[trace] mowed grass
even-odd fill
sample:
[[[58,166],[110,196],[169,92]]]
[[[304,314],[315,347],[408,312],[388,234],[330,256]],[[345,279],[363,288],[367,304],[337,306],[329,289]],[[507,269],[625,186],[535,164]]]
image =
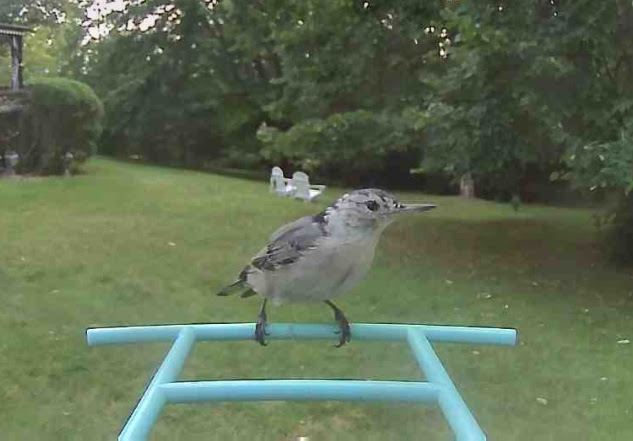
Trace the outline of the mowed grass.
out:
[[[206,174],[120,163],[98,158],[88,165],[88,174],[71,179],[0,180],[0,439],[10,440],[114,440],[169,346],[165,344],[88,348],[83,331],[91,326],[201,322],[254,322],[259,300],[216,297],[214,292],[234,277],[277,227],[300,216],[318,212],[341,193],[341,189],[329,189],[319,203],[309,204],[269,195],[266,184]],[[402,199],[434,201],[441,205],[436,211],[399,220],[384,233],[372,271],[361,285],[337,302],[352,321],[476,325],[518,328],[520,343],[515,348],[438,344],[437,351],[490,440],[630,440],[633,429],[633,345],[617,342],[633,338],[633,272],[604,265],[589,211],[525,205],[518,214],[504,204],[402,193]],[[169,405],[161,415],[151,438],[157,440],[293,440],[302,435],[314,440],[453,439],[439,409],[427,406],[382,404],[270,402],[211,405]],[[273,342],[264,349],[253,342],[197,344],[182,379],[295,378],[422,379],[412,355],[404,345],[353,341],[348,346],[335,350],[330,342]],[[270,307],[269,321],[331,323],[331,312],[325,305]]]

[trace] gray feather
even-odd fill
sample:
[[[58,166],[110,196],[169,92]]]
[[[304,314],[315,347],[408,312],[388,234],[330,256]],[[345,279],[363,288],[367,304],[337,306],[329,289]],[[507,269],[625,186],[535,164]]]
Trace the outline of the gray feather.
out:
[[[232,284],[225,287],[220,290],[217,294],[219,296],[226,296],[242,291],[248,287],[246,284],[247,282],[247,278],[250,267],[246,266],[240,273],[237,280],[232,283]],[[244,295],[241,296],[244,297]]]
[[[243,290],[245,287],[245,281],[241,280],[238,279],[230,285],[227,286],[221,289],[217,294],[219,296],[227,296]]]
[[[315,222],[313,216],[306,216],[297,220],[285,225],[281,227],[272,234],[270,238],[271,244],[286,235],[301,229],[305,227],[309,227]]]
[[[307,216],[282,227],[271,236],[271,242],[257,255],[251,260],[251,265],[257,269],[273,271],[280,267],[294,263],[302,257],[308,250],[313,249],[316,245],[318,240],[323,237],[323,225],[315,220],[313,216]]]
[[[249,290],[244,292],[239,296],[242,298],[247,298],[253,296],[257,294],[253,289],[249,289]]]

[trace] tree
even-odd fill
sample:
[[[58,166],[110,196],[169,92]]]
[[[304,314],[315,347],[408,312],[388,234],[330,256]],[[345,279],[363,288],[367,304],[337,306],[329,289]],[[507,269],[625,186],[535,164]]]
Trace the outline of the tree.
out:
[[[233,47],[234,41],[227,37],[222,10],[209,9],[214,3],[195,0],[159,1],[154,0],[132,6],[100,18],[105,29],[110,29],[109,34],[86,45],[79,51],[71,66],[76,76],[92,84],[104,100],[108,116],[104,142],[111,153],[125,154],[134,153],[141,154],[152,161],[193,165],[207,159],[217,158],[225,149],[236,148],[246,151],[258,151],[255,131],[264,117],[256,98],[259,82],[250,61]]]
[[[605,227],[605,243],[610,257],[620,263],[633,263],[633,142],[633,86],[630,81],[633,70],[633,5],[629,2],[618,0],[613,2],[595,3],[584,1],[578,2],[563,15],[557,33],[562,51],[573,66],[573,105],[565,114],[565,126],[568,136],[567,163],[572,172],[573,181],[578,187],[613,196],[613,201],[600,221]]]
[[[49,23],[59,22],[64,13],[64,9],[73,0],[4,0],[0,5],[0,22],[5,23],[13,23],[18,22],[22,24],[35,25]]]
[[[542,34],[534,30],[547,30],[557,18],[555,6],[548,2],[544,10],[538,8],[540,2],[515,4],[503,6],[464,1],[443,8],[441,20],[426,27],[428,37],[438,42],[440,56],[428,56],[429,66],[423,80],[430,93],[423,105],[411,110],[418,115],[419,125],[426,127],[426,139],[423,165],[426,169],[447,171],[458,177],[474,177],[481,185],[481,194],[491,197],[509,198],[524,191],[526,172],[531,169],[541,170],[541,175],[549,175],[552,169],[559,167],[564,150],[564,135],[555,104],[548,103],[547,95],[552,93],[543,86],[551,82],[556,83],[568,66],[541,44]]]
[[[85,20],[85,29],[96,38],[77,52],[72,65],[73,73],[93,85],[110,109],[106,131],[111,145],[123,145],[156,160],[186,162],[230,156],[256,158],[261,147],[254,134],[260,123],[279,129],[279,146],[263,150],[296,159],[296,152],[305,151],[307,161],[313,152],[298,147],[294,153],[284,146],[283,133],[295,126],[305,125],[299,131],[330,125],[330,121],[356,121],[357,112],[369,112],[368,121],[388,120],[411,135],[407,149],[416,150],[427,170],[440,170],[458,177],[471,173],[482,196],[506,198],[527,191],[526,185],[535,179],[547,182],[549,176],[564,176],[574,165],[564,159],[581,145],[616,141],[631,106],[628,76],[630,42],[630,4],[620,1],[603,4],[582,0],[572,3],[544,0],[502,4],[475,1],[383,2],[337,0],[328,2],[278,0],[268,2],[180,0],[150,0],[125,6],[124,10],[102,9],[103,14]],[[382,141],[368,133],[364,138],[350,134],[367,154],[381,155]]]

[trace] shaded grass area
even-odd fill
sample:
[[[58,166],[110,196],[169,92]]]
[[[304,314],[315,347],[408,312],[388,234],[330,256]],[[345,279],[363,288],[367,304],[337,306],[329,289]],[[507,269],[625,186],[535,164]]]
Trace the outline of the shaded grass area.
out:
[[[256,318],[258,300],[215,297],[214,292],[232,279],[278,226],[302,215],[315,213],[342,192],[331,188],[319,203],[309,204],[268,195],[266,184],[206,174],[119,163],[97,158],[89,166],[89,174],[71,179],[0,180],[0,379],[0,426],[5,440],[114,439],[168,347],[156,344],[90,349],[84,342],[84,329],[89,326],[197,322],[250,322]],[[353,322],[405,322],[512,327],[519,329],[520,344],[514,348],[435,345],[440,356],[490,440],[628,440],[633,430],[633,346],[616,342],[633,338],[633,272],[603,265],[589,211],[525,205],[518,214],[503,204],[402,193],[402,199],[431,200],[442,205],[433,212],[400,220],[386,231],[369,278],[337,303]],[[314,440],[453,439],[437,408],[408,405],[276,402],[217,405],[171,405],[160,416],[152,440],[292,440],[305,435]],[[354,342],[338,351],[326,342],[273,342],[264,349],[251,342],[198,344],[185,368],[182,379],[243,378],[315,378],[422,379],[411,353],[401,344]],[[270,321],[330,323],[332,313],[325,305],[270,308]]]

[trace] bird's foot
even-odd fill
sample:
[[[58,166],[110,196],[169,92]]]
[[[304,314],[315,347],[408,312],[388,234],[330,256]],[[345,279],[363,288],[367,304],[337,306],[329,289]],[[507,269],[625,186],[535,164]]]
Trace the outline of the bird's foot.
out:
[[[348,321],[340,309],[335,312],[335,319],[338,323],[340,328],[340,336],[339,343],[334,346],[338,348],[344,345],[351,340],[351,330],[350,325]]]
[[[264,299],[260,313],[259,313],[257,322],[255,328],[255,340],[262,346],[268,346],[265,340],[265,336],[269,334],[266,331],[267,317],[265,311],[266,302]]]
[[[340,335],[339,343],[334,347],[340,347],[344,345],[351,340],[351,330],[350,325],[348,321],[343,312],[330,301],[326,299],[325,303],[333,309],[334,313],[334,317],[337,323],[339,324],[340,330],[336,333]]]
[[[268,346],[265,340],[265,336],[268,335],[265,329],[266,325],[266,314],[258,316],[258,320],[255,327],[255,339],[259,344],[263,346]]]

